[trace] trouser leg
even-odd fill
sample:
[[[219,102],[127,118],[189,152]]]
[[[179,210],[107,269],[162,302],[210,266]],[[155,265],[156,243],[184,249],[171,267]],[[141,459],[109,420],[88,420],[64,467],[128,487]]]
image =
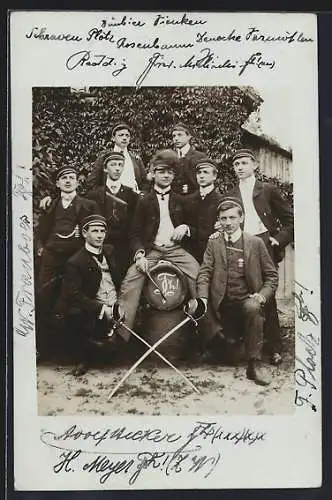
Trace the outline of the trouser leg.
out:
[[[165,259],[171,262],[181,269],[181,270],[187,277],[190,298],[196,298],[196,280],[199,269],[199,265],[195,258],[181,247],[176,247],[175,249],[171,249],[166,252],[164,256]]]
[[[264,329],[264,336],[267,343],[267,348],[271,354],[276,353],[280,353],[282,348],[280,324],[278,314],[276,298],[275,297],[275,292],[265,306],[265,318]],[[276,268],[278,269],[278,263],[276,263],[273,248],[269,240],[269,233],[263,233],[260,237],[264,242],[271,258],[274,263]]]
[[[147,276],[137,269],[136,264],[133,264],[128,270],[126,275],[122,283],[119,295],[119,303],[125,313],[125,323],[129,328],[133,328],[142,290]],[[149,268],[157,264],[161,257],[159,252],[152,250],[147,256]],[[121,331],[124,337],[128,339],[128,332],[122,328]]]
[[[260,360],[262,355],[264,316],[260,304],[255,299],[249,298],[241,302],[242,315],[244,328],[247,358],[250,360]]]

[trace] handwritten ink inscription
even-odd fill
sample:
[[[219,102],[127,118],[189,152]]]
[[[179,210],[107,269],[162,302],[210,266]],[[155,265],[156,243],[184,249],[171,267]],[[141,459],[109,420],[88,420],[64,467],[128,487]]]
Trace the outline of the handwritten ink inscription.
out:
[[[203,478],[208,478],[216,469],[222,458],[222,452],[219,448],[221,442],[227,442],[235,446],[244,445],[251,446],[266,440],[266,433],[245,428],[240,431],[229,431],[223,428],[215,422],[198,421],[187,434],[172,433],[156,428],[132,430],[125,426],[113,429],[86,431],[74,424],[59,435],[48,431],[42,431],[40,439],[47,446],[60,452],[53,467],[54,474],[73,472],[77,470],[96,475],[100,484],[105,484],[110,478],[120,474],[124,475],[129,484],[133,485],[146,470],[168,476],[181,473],[201,473]],[[110,451],[114,446],[114,442],[129,442],[130,446],[119,451],[121,445],[117,444],[115,452]],[[139,442],[144,450],[133,451],[136,442]],[[156,442],[162,447],[159,451],[154,450]],[[111,448],[107,448],[107,443],[111,443]],[[154,443],[152,451],[150,443]]]
[[[294,373],[296,385],[295,396],[295,402],[296,406],[309,406],[313,412],[317,412],[317,407],[314,403],[314,394],[318,389],[317,372],[316,374],[318,352],[320,344],[319,338],[313,333],[307,333],[297,332],[298,347],[297,351],[301,353],[296,356],[296,368]],[[300,283],[296,282],[298,289],[295,293],[295,303],[297,316],[304,324],[311,325],[313,328],[319,326],[319,321],[316,315],[310,309],[306,301],[305,295],[312,296],[314,291],[310,291]]]

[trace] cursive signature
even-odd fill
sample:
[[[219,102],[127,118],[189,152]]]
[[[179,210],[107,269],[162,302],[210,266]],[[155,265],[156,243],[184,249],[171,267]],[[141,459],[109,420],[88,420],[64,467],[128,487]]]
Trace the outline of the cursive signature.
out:
[[[71,71],[79,67],[97,67],[116,68],[110,73],[115,77],[119,76],[119,75],[128,68],[124,59],[119,61],[113,57],[105,54],[95,54],[88,50],[83,50],[73,54],[67,59],[66,64],[66,68]]]
[[[222,453],[219,448],[221,441],[235,446],[241,444],[250,446],[266,440],[266,433],[257,431],[247,428],[240,430],[230,431],[211,421],[197,421],[193,427],[186,433],[170,433],[159,428],[139,429],[130,429],[126,427],[111,429],[84,430],[77,426],[73,425],[58,435],[50,431],[42,430],[40,438],[43,444],[56,450],[59,454],[52,468],[55,474],[69,473],[77,471],[96,475],[100,484],[104,484],[110,479],[120,474],[125,475],[130,485],[134,484],[146,471],[157,472],[168,477],[182,472],[189,473],[201,473],[203,478],[208,478],[216,469],[221,460]],[[113,440],[117,441],[122,440],[124,447],[114,449],[114,443],[108,448],[107,443]],[[162,449],[156,449],[156,443],[161,443]]]
[[[308,321],[312,323],[312,324],[316,326],[320,323],[317,317],[312,311],[310,311],[308,306],[305,302],[304,296],[304,292],[308,292],[311,296],[313,293],[313,291],[310,291],[298,282],[294,282],[302,289],[298,292],[294,292],[295,300],[295,305],[298,318],[305,322]]]

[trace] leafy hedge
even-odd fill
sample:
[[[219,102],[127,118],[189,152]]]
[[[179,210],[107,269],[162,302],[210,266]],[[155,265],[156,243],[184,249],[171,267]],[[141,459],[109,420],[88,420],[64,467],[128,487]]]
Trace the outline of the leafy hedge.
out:
[[[193,145],[203,151],[220,164],[218,183],[221,191],[228,189],[235,181],[233,170],[230,163],[230,158],[234,150],[242,146],[242,125],[253,111],[257,110],[261,101],[258,95],[251,89],[243,87],[145,87],[138,89],[131,87],[90,87],[89,93],[72,93],[69,88],[33,88],[33,181],[35,208],[39,205],[40,199],[54,190],[53,172],[62,165],[74,165],[79,169],[81,191],[84,191],[84,181],[91,170],[99,153],[106,148],[110,138],[110,132],[114,124],[119,121],[127,121],[133,129],[131,149],[141,155],[146,166],[156,149],[172,146],[171,125],[180,120],[188,124],[194,132]]]

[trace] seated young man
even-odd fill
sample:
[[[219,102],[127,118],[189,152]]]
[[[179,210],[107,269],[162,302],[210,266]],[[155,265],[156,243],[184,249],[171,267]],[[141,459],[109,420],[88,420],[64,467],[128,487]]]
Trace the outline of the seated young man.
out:
[[[105,157],[104,164],[104,170],[107,176],[105,184],[92,190],[87,193],[87,198],[94,200],[98,204],[99,212],[107,219],[107,231],[105,243],[114,245],[114,258],[121,277],[123,278],[129,266],[130,259],[129,240],[129,229],[137,203],[138,195],[130,188],[121,184],[121,177],[124,167],[124,156],[122,152],[111,152]]]
[[[155,155],[151,162],[151,173],[154,185],[153,190],[138,200],[130,234],[131,247],[134,257],[134,263],[129,269],[121,286],[119,298],[119,303],[126,312],[125,324],[132,329],[142,290],[146,277],[146,271],[161,260],[167,260],[178,266],[188,278],[189,294],[195,298],[196,281],[199,265],[195,259],[181,246],[183,239],[189,236],[189,229],[185,221],[184,200],[182,196],[172,192],[171,187],[178,164],[177,154],[170,150],[162,150]]]
[[[98,213],[98,208],[96,202],[79,197],[76,191],[78,183],[76,170],[72,167],[63,167],[58,170],[56,177],[56,186],[59,191],[59,196],[54,200],[49,208],[40,216],[36,232],[36,244],[37,254],[41,259],[36,289],[37,301],[37,347],[39,352],[43,350],[43,340],[49,328],[55,303],[58,296],[60,282],[64,273],[66,262],[83,244],[79,226],[85,217],[93,213]]]
[[[202,264],[197,279],[197,296],[208,303],[208,315],[213,315],[217,323],[219,322],[226,334],[236,326],[241,326],[241,331],[244,335],[248,362],[246,376],[260,385],[269,385],[269,378],[264,371],[261,359],[262,355],[263,339],[264,310],[266,303],[270,300],[278,285],[278,273],[262,239],[243,232],[240,227],[243,222],[243,205],[235,198],[225,198],[218,207],[219,219],[222,231],[218,237],[209,239]],[[209,343],[210,349],[216,349],[217,331]]]
[[[82,232],[85,244],[77,253],[68,260],[60,298],[57,305],[57,312],[66,319],[69,333],[75,342],[80,363],[74,371],[75,376],[81,375],[87,371],[92,344],[90,340],[104,342],[112,331],[112,321],[114,313],[117,308],[117,293],[120,283],[120,278],[114,260],[111,245],[104,245],[107,228],[107,221],[102,215],[90,215],[82,221]],[[119,338],[112,334],[109,338],[109,342],[115,346],[115,341]]]
[[[188,247],[186,247],[199,263],[202,263],[205,250],[209,236],[214,232],[214,228],[217,218],[217,208],[223,196],[215,190],[215,183],[218,171],[216,163],[212,160],[206,157],[197,161],[196,166],[196,177],[199,188],[197,191],[186,197],[186,209],[188,216],[191,237],[188,241]]]

